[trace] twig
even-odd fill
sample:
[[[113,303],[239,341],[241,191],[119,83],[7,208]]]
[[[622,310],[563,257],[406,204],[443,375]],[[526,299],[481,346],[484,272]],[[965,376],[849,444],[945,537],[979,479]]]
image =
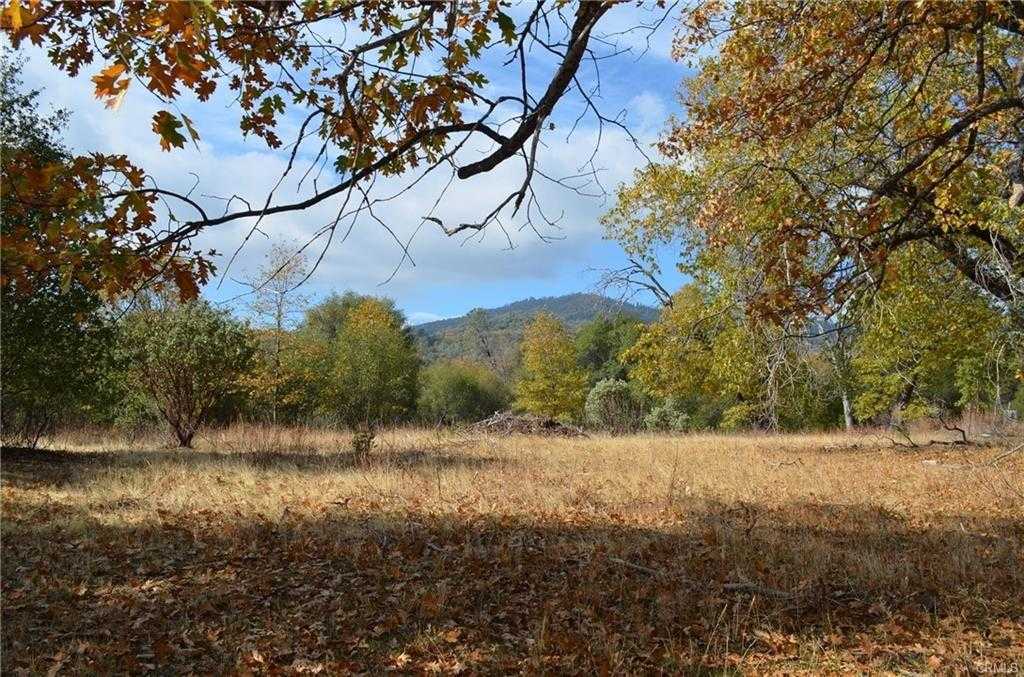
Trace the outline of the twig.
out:
[[[660,576],[664,575],[664,572],[651,568],[636,564],[620,558],[612,556],[609,556],[607,559],[612,562],[621,566],[652,575]]]
[[[743,592],[781,599],[790,599],[796,596],[792,593],[767,587],[748,581],[740,581],[723,584],[723,589],[728,592]]]
[[[1002,460],[1019,451],[1024,448],[1024,442],[1011,449],[999,455],[990,461],[988,464],[993,466]]]

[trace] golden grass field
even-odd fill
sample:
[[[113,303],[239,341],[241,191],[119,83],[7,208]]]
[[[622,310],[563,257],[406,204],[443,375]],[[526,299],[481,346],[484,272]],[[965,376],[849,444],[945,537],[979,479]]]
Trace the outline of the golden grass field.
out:
[[[1017,441],[967,448],[934,445],[908,451],[874,435],[625,436],[576,439],[482,437],[454,431],[398,430],[380,434],[368,460],[351,455],[346,434],[238,426],[204,434],[194,452],[166,449],[162,438],[125,441],[88,433],[55,437],[46,445],[69,453],[5,451],[2,461],[3,674],[140,673],[332,674],[397,672],[611,674],[720,672],[980,672],[1024,669],[1024,452],[1001,457]]]

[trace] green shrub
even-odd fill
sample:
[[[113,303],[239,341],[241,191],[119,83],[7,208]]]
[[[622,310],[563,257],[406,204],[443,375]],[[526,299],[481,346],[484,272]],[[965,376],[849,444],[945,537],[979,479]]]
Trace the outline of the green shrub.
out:
[[[421,376],[421,390],[418,402],[418,408],[421,419],[432,424],[449,424],[480,420],[508,406],[510,399],[509,391],[496,374],[481,365],[460,361],[446,361],[433,364],[424,370]]]
[[[678,398],[669,397],[653,408],[645,417],[643,423],[645,429],[655,432],[683,432],[692,429],[691,416],[684,410],[682,402]]]
[[[586,422],[592,427],[618,432],[627,432],[639,428],[643,418],[643,408],[642,403],[628,383],[622,380],[609,378],[598,381],[588,394],[584,409]]]
[[[730,407],[723,412],[719,426],[720,429],[726,431],[737,431],[750,428],[755,425],[756,411],[755,405],[748,403],[739,403]]]
[[[0,299],[2,322],[0,341],[1,360],[0,389],[3,438],[7,443],[32,447],[57,424],[88,420],[112,363],[111,345],[114,332],[97,295],[74,283],[64,288],[56,274],[39,278],[31,294],[18,294],[11,285],[4,285]]]
[[[172,304],[157,308],[145,308],[131,314],[125,319],[120,343],[127,367],[136,387],[145,393],[171,427],[181,447],[189,447],[198,428],[208,420],[222,402],[240,389],[239,382],[251,365],[255,347],[247,327],[233,318],[225,311],[216,310],[202,300],[181,304]]]

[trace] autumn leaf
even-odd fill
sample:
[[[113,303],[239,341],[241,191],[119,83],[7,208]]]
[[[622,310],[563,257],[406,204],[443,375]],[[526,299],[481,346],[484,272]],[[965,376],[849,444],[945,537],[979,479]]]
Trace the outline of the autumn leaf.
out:
[[[182,117],[186,128],[193,143],[197,150],[199,150],[198,143],[197,143],[200,137],[196,129],[192,120],[188,116],[183,114]]]
[[[4,13],[6,21],[4,23],[10,27],[13,31],[17,31],[21,29],[23,25],[23,21],[20,0],[11,0],[8,7]]]
[[[182,126],[182,122],[173,115],[167,111],[162,110],[154,115],[152,128],[154,132],[160,136],[162,149],[166,151],[170,151],[171,147],[183,148],[186,139],[179,131]]]
[[[104,100],[107,108],[117,109],[121,104],[131,80],[127,78],[121,79],[121,75],[125,72],[126,66],[122,63],[114,63],[101,71],[98,75],[94,76],[92,80],[95,84],[95,94],[96,98]]]
[[[181,267],[175,266],[173,270],[174,279],[179,291],[180,297],[182,301],[187,301],[198,297],[199,291],[198,287],[190,271]]]
[[[175,79],[164,64],[159,60],[155,58],[151,58],[147,71],[150,76],[148,87],[152,90],[168,98],[173,98],[177,93],[175,86]]]
[[[516,39],[516,26],[514,20],[509,16],[502,12],[498,12],[496,19],[504,41],[508,44],[513,44]]]

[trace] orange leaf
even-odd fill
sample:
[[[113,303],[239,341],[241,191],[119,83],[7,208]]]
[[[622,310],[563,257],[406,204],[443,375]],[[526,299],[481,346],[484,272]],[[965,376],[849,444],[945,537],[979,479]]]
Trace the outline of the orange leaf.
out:
[[[21,29],[23,25],[23,21],[20,0],[11,0],[8,7],[4,13],[7,20],[5,23],[14,31],[17,31]]]
[[[98,75],[94,76],[92,80],[95,84],[95,96],[99,99],[106,99],[106,107],[111,108],[118,108],[123,99],[131,80],[127,78],[121,79],[121,75],[125,72],[126,66],[121,63],[114,63],[101,71]]]
[[[180,297],[182,301],[188,301],[196,298],[199,293],[199,289],[190,271],[180,267],[174,267],[173,272],[175,283],[178,288]]]

